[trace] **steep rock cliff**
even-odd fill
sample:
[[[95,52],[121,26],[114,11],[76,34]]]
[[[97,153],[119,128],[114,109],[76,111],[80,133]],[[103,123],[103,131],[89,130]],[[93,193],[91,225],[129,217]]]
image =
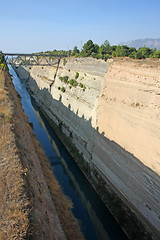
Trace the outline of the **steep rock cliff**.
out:
[[[27,80],[27,85],[33,96],[48,116],[61,127],[62,131],[69,137],[89,164],[92,170],[96,169],[107,183],[109,182],[126,203],[130,205],[133,210],[143,216],[143,221],[159,235],[160,223],[160,212],[158,207],[160,203],[160,167],[159,163],[160,149],[160,90],[160,63],[153,61],[135,61],[126,59],[112,60],[106,62],[89,58],[67,58],[67,60],[61,60],[57,73],[56,66],[44,67],[35,66],[31,67],[24,67],[20,66],[16,70],[20,77]],[[68,80],[76,78],[75,77],[77,71],[79,75],[77,79],[78,85],[74,87],[61,81],[59,77],[68,76]],[[83,84],[83,88],[79,87],[79,83]],[[64,92],[61,91],[62,87],[66,88]]]
[[[160,164],[159,160],[160,156],[160,62],[150,61],[133,61],[126,59],[128,60],[114,61],[110,67],[106,77],[105,75],[103,90],[99,103],[98,118],[98,124],[100,132],[104,132],[106,137],[114,141],[138,158],[142,162],[160,175]]]

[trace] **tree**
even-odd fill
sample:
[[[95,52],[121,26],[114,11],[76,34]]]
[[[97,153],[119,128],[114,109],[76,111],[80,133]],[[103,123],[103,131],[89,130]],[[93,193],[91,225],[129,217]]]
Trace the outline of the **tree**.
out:
[[[116,57],[116,51],[112,51],[112,57]]]
[[[93,44],[92,40],[88,40],[87,43],[86,42],[83,46],[82,53],[83,56],[89,56],[94,52],[95,48],[94,44]]]
[[[140,48],[139,48],[136,55],[136,58],[140,58],[140,59],[144,58],[148,58],[152,52],[153,51],[149,48],[145,46]]]
[[[131,58],[135,59],[136,57],[136,51],[132,51],[129,56]]]
[[[160,50],[155,52],[153,54],[154,59],[155,58],[160,58]]]
[[[129,47],[128,47],[125,45],[122,46],[118,45],[115,51],[116,57],[122,57],[130,55],[129,54]]]
[[[103,43],[99,48],[99,53],[103,56],[105,53],[106,55],[106,48]]]
[[[142,50],[140,48],[135,55],[135,58],[138,59],[144,59],[145,57],[143,54]]]
[[[98,44],[94,44],[94,53],[98,53],[99,49],[99,48]]]
[[[79,54],[80,51],[79,50],[77,46],[75,46],[73,50],[72,55],[74,56],[78,54]]]
[[[111,46],[111,52],[115,51],[117,47],[118,46],[115,45]]]
[[[106,50],[109,48],[110,48],[110,44],[108,40],[105,40],[104,44],[103,44]]]
[[[135,47],[131,47],[129,50],[130,53],[135,52],[136,52],[136,48]]]
[[[4,56],[1,50],[0,53],[0,63],[3,63],[4,61]]]

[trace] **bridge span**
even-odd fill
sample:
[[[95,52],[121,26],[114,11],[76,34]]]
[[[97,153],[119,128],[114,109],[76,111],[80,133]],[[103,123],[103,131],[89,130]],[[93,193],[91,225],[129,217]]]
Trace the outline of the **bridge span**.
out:
[[[68,57],[67,55],[61,55],[43,54],[33,54],[15,53],[3,53],[3,54],[5,58],[7,63],[13,65],[17,66],[18,65],[38,65],[40,66],[55,65],[59,64],[61,58]]]

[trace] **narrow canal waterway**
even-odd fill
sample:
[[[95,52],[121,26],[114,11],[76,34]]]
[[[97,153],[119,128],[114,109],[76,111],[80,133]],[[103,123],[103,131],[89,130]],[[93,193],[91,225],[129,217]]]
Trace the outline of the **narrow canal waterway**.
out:
[[[18,77],[10,65],[9,67],[10,73],[12,77],[15,88],[21,96],[21,100],[24,111],[28,117],[29,122],[33,122],[33,129],[47,156],[50,162],[53,169],[54,174],[62,188],[64,193],[72,200],[74,206],[73,211],[74,215],[79,221],[86,240],[123,240],[127,239],[125,235],[95,191],[81,171],[72,158],[62,143],[56,135],[49,124],[40,111],[35,102],[30,96],[25,86],[25,82]]]

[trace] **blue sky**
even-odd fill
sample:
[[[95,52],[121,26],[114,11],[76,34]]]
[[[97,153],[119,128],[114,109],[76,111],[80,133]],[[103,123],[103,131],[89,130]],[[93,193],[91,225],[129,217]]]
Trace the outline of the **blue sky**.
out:
[[[84,43],[90,39],[95,43],[101,45],[105,40],[109,40],[111,45],[130,40],[145,38],[160,38],[160,0],[96,0],[59,0],[7,0],[8,1],[0,0],[0,27],[1,31],[0,44],[0,49],[4,52],[32,52],[59,49],[65,49],[63,50],[73,49],[76,44],[80,50]]]

